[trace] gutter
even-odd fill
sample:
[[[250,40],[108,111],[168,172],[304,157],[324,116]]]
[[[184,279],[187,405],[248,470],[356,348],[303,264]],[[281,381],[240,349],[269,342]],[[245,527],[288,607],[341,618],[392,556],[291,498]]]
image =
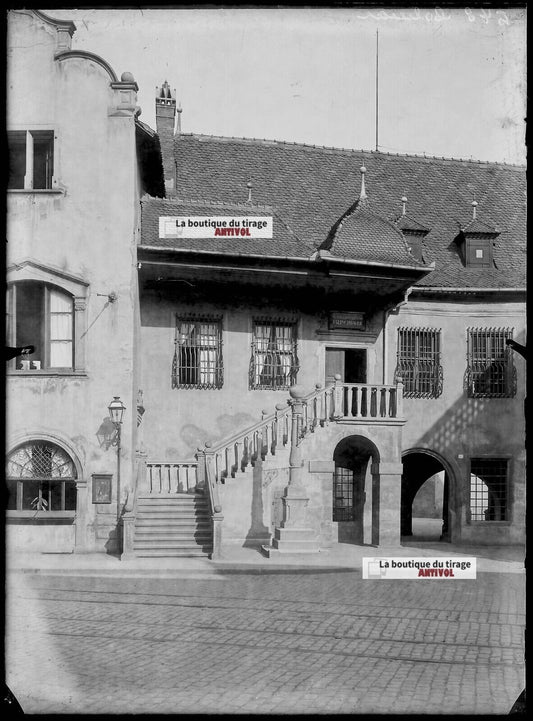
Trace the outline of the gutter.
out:
[[[433,271],[435,266],[433,262],[430,266],[421,267],[404,265],[396,263],[389,263],[378,261],[358,260],[345,258],[329,257],[326,259],[318,256],[312,257],[270,255],[260,254],[231,252],[223,255],[226,257],[235,257],[247,259],[251,259],[302,262],[307,263],[320,261],[355,266],[390,268],[408,271],[420,271],[426,273]],[[139,245],[138,249],[146,251],[162,251],[179,254],[191,253],[209,256],[219,256],[223,254],[219,251],[199,250],[160,246],[153,246]]]
[[[440,293],[445,292],[452,293],[463,293],[468,292],[472,293],[481,292],[527,292],[525,287],[478,287],[469,286],[467,287],[445,287],[447,286],[440,287],[414,286],[411,292],[425,292],[429,293],[436,292]]]

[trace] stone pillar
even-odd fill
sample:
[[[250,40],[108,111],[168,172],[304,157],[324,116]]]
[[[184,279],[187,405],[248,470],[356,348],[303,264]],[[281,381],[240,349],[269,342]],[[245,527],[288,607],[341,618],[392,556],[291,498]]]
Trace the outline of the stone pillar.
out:
[[[381,546],[400,546],[401,492],[401,480],[403,467],[401,462],[381,462],[372,464],[372,473],[374,478],[373,491],[373,544]]]
[[[263,549],[269,557],[276,553],[315,553],[319,551],[317,536],[314,530],[306,526],[306,509],[309,501],[302,481],[303,469],[303,463],[301,447],[301,435],[304,391],[300,386],[293,386],[290,390],[292,412],[291,445],[289,460],[289,482],[282,497],[283,509],[283,519],[279,527],[274,528],[274,538],[272,542],[272,547],[263,545]]]
[[[88,527],[88,484],[86,480],[82,479],[76,483],[76,504],[75,531],[75,538],[74,553],[83,553],[88,551],[87,535]]]

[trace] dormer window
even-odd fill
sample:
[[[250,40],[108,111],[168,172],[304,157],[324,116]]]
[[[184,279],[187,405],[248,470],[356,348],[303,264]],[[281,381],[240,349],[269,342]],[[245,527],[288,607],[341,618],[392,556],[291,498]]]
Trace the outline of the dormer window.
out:
[[[423,251],[423,243],[424,239],[430,230],[406,214],[407,197],[403,196],[401,199],[402,205],[402,214],[396,219],[395,224],[397,228],[401,231],[410,254],[418,261],[424,262]]]
[[[490,238],[476,237],[478,238],[471,237],[465,239],[466,247],[465,245],[466,266],[487,267],[492,267],[492,241]]]
[[[476,268],[489,268],[493,266],[493,252],[494,242],[499,233],[495,228],[477,219],[476,214],[477,201],[472,201],[473,215],[472,219],[466,226],[462,228],[456,240],[458,246],[461,254],[463,263],[465,267]]]

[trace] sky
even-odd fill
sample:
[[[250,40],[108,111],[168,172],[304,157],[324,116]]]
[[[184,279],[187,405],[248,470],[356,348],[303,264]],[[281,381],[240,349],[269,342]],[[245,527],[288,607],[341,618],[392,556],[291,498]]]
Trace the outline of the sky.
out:
[[[337,147],[371,150],[378,148],[385,152],[525,164],[526,66],[526,13],[524,8],[478,9],[418,9],[412,6],[387,8],[364,4],[359,8],[265,8],[193,7],[125,9],[102,8],[42,10],[54,18],[74,20],[77,29],[71,47],[96,53],[111,65],[119,78],[125,70],[132,73],[139,87],[138,104],[142,110],[140,119],[155,129],[155,89],[167,80],[182,108],[181,129],[186,133],[269,139]]]

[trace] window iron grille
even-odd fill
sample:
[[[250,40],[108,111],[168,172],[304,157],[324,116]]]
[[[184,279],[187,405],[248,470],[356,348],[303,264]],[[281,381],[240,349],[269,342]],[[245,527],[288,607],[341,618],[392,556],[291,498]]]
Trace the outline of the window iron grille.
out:
[[[513,329],[493,328],[468,328],[467,333],[467,367],[465,375],[465,386],[469,397],[513,397],[516,393],[516,371],[513,360],[511,348],[506,345],[506,339],[513,339]]]
[[[250,389],[261,389],[286,390],[295,384],[299,367],[297,355],[297,327],[295,322],[269,321],[254,321],[250,367]]]
[[[508,505],[508,459],[490,458],[472,458],[471,462],[470,479],[470,521],[507,521],[509,512]]]
[[[355,519],[354,496],[354,471],[345,467],[337,466],[335,468],[333,486],[333,521],[351,521]]]
[[[404,396],[409,398],[436,398],[441,395],[443,386],[443,373],[441,363],[441,351],[440,330],[429,328],[399,328],[398,334],[397,365],[395,371],[395,382],[401,379],[404,385]]]
[[[172,388],[220,389],[223,384],[223,370],[221,321],[216,319],[195,319],[176,316],[175,341],[175,348],[172,366]]]
[[[54,444],[36,441],[28,443],[14,450],[7,458],[6,478],[9,496],[7,510],[64,511],[76,510],[76,483],[77,473],[72,459],[59,447]]]

